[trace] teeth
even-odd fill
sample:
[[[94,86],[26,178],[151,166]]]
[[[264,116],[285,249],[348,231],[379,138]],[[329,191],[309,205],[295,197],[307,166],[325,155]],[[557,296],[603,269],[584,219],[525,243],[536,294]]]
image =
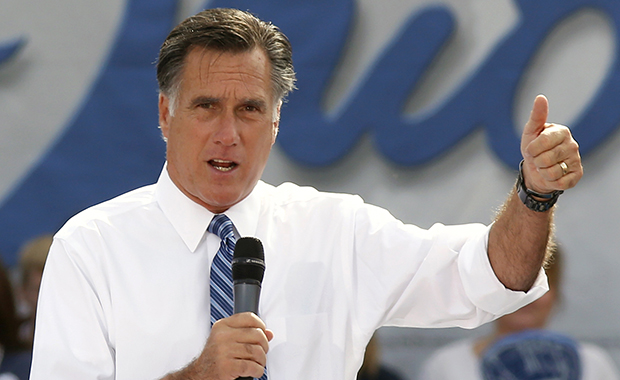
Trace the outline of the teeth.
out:
[[[224,167],[213,165],[213,167],[220,171],[225,172],[229,171],[233,169],[233,166],[228,167]]]
[[[223,172],[227,172],[233,169],[236,165],[234,162],[230,161],[217,159],[212,159],[211,162],[212,166],[216,169]]]

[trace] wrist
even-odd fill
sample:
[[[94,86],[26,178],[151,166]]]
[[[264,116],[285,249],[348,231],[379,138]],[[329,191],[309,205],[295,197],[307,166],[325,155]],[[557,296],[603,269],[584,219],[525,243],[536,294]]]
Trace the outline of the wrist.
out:
[[[554,206],[558,198],[563,192],[562,190],[557,190],[550,193],[540,193],[527,188],[523,174],[523,161],[521,161],[519,165],[519,173],[516,185],[516,191],[519,198],[525,206],[531,210],[538,212],[543,212],[547,211]]]

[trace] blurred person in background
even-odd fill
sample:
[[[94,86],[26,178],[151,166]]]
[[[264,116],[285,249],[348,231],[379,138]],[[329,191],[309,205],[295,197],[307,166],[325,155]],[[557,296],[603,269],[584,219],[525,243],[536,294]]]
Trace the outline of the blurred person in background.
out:
[[[19,320],[17,316],[13,288],[7,270],[2,261],[0,261],[0,379],[5,380],[28,380],[31,360],[31,353],[27,344],[21,341],[18,334],[19,328]]]
[[[403,376],[385,365],[381,363],[380,346],[376,333],[368,343],[364,356],[363,362],[357,377],[357,380],[404,380]]]
[[[19,331],[20,338],[25,342],[32,346],[34,337],[35,317],[40,285],[45,262],[54,236],[50,234],[46,234],[34,238],[25,243],[19,253],[19,271],[20,279],[18,291],[22,307],[20,311],[22,320]]]
[[[481,338],[460,340],[437,350],[423,366],[421,380],[483,380],[481,358],[488,349],[497,341],[511,335],[529,330],[541,330],[545,329],[553,312],[561,298],[561,274],[564,254],[558,245],[553,245],[553,259],[545,269],[549,284],[549,291],[539,299],[528,305],[512,313],[499,318],[494,324],[494,331],[489,335]],[[580,342],[577,346],[582,372],[582,380],[620,380],[617,368],[609,355],[601,348],[592,344]]]

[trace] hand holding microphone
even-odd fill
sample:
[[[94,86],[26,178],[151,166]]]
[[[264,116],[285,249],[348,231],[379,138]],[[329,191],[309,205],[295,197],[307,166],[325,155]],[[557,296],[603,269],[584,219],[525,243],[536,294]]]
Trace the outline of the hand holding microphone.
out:
[[[273,337],[273,333],[267,329],[263,321],[257,316],[260,291],[265,268],[263,248],[259,239],[243,237],[237,240],[234,251],[232,264],[233,286],[233,315],[219,320],[213,324],[209,337],[201,355],[189,366],[183,371],[184,375],[177,379],[212,377],[217,378],[229,378],[239,375],[261,377],[266,364],[266,354],[269,348],[268,343]],[[239,377],[238,380],[252,379],[252,377]],[[166,379],[176,379],[171,377]]]

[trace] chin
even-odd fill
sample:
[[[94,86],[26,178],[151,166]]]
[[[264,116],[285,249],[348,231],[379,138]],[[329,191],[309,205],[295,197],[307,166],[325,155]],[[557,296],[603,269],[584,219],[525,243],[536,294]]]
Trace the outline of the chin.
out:
[[[244,198],[240,198],[224,199],[219,198],[217,199],[211,199],[207,201],[202,201],[207,205],[209,210],[213,212],[213,209],[218,210],[222,210],[218,213],[222,213],[241,201]]]

